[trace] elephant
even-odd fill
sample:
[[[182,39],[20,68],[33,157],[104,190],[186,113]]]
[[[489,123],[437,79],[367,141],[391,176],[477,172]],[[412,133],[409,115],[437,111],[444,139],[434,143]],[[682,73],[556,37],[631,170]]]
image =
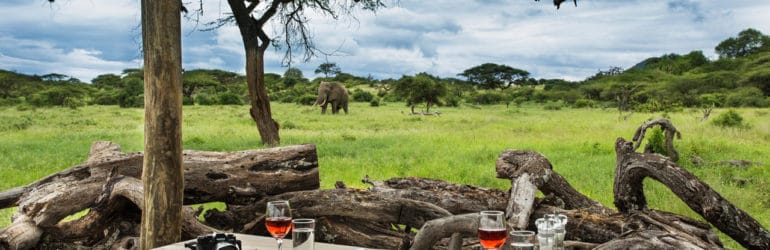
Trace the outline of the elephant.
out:
[[[346,115],[348,112],[348,103],[349,97],[347,89],[339,83],[335,82],[321,82],[318,88],[318,96],[315,105],[319,105],[322,109],[321,113],[325,114],[327,108],[327,104],[331,103],[332,107],[332,114],[336,114],[339,113],[340,108],[344,109]]]

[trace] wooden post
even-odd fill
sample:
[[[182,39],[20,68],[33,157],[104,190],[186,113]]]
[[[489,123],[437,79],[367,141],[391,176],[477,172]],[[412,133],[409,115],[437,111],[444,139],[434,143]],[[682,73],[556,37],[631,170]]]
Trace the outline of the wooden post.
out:
[[[179,0],[142,0],[142,30],[144,61],[145,130],[145,141],[142,180],[144,192],[144,207],[142,215],[140,242],[140,249],[148,249],[180,241],[181,235],[183,192],[182,153],[181,136],[182,100],[181,35],[180,4]]]

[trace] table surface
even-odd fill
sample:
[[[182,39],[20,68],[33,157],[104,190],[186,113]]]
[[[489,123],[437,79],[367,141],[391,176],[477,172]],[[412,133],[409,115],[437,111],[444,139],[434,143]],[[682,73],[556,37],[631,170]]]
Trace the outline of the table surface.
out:
[[[277,245],[276,240],[270,237],[242,234],[232,233],[236,238],[242,242],[243,250],[273,250],[277,249]],[[334,249],[345,250],[365,250],[366,248],[343,245],[332,244],[316,242],[315,245],[315,250],[330,250]],[[183,244],[196,241],[194,239],[188,241],[180,242],[154,249],[159,250],[179,250],[186,249]],[[282,249],[292,249],[292,243],[291,239],[284,239]]]

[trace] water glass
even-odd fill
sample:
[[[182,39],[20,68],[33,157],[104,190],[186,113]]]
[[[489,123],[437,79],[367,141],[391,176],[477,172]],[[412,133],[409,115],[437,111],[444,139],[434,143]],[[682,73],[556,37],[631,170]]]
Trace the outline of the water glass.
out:
[[[515,231],[511,231],[510,234],[511,240],[510,238],[511,245],[513,250],[535,250],[535,234],[533,231],[521,230],[517,230]]]
[[[293,226],[292,235],[293,249],[298,250],[314,250],[314,233],[315,221],[316,220],[312,219],[301,218],[292,220]]]

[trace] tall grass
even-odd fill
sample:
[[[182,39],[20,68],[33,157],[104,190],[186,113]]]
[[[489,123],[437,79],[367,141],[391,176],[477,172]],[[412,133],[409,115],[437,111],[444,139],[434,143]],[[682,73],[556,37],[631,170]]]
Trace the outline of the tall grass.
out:
[[[331,188],[337,180],[354,187],[366,187],[359,181],[366,176],[379,180],[395,177],[418,176],[506,190],[510,187],[509,181],[495,178],[494,165],[498,154],[506,149],[530,149],[544,154],[553,164],[555,171],[564,176],[576,189],[612,208],[612,187],[615,162],[613,143],[618,136],[630,140],[638,126],[649,119],[661,117],[661,114],[634,114],[627,120],[620,120],[614,110],[578,109],[545,110],[542,106],[528,105],[519,108],[499,106],[440,108],[441,116],[416,116],[404,114],[408,109],[399,103],[386,103],[379,107],[371,107],[366,103],[352,103],[350,115],[321,115],[319,109],[291,104],[273,103],[274,119],[280,122],[282,145],[313,143],[317,145],[322,188]],[[20,111],[13,108],[0,108],[0,117],[5,125],[0,125],[0,190],[26,185],[40,178],[85,161],[92,141],[108,140],[119,143],[126,152],[141,151],[143,146],[143,110],[100,106],[90,106],[80,109],[52,108]],[[693,110],[667,114],[684,137],[674,142],[681,155],[680,165],[688,169],[737,206],[747,211],[766,227],[770,227],[770,109],[738,109],[749,128],[724,129],[699,120],[699,111]],[[246,150],[262,147],[257,130],[245,106],[184,106],[183,143],[185,149],[224,151]],[[653,181],[645,181],[645,188],[651,207],[699,218],[665,187]],[[750,160],[761,164],[747,167],[731,167],[717,162],[732,159]],[[0,210],[0,226],[7,226],[13,209]],[[710,164],[693,165],[689,162],[696,155]],[[723,238],[731,248],[736,244]]]

